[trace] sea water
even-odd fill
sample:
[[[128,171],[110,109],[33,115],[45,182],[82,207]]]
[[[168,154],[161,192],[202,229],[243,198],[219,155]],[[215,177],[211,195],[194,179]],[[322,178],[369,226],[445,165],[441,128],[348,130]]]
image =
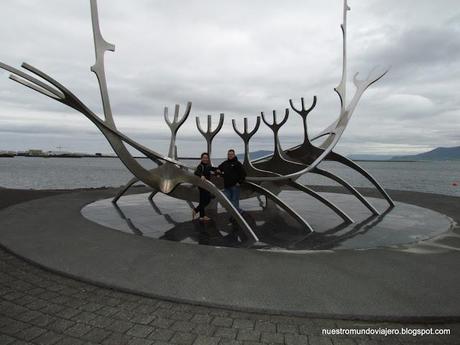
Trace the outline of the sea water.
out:
[[[132,175],[118,158],[50,158],[28,157],[15,157],[13,158],[0,158],[0,186],[7,188],[32,189],[63,189],[109,187],[121,186],[131,179]],[[393,189],[426,192],[449,195],[460,196],[460,161],[427,161],[423,162],[357,162],[380,182],[386,189]],[[333,172],[346,180],[356,187],[365,187],[370,185],[362,176],[350,169],[334,162],[322,162],[321,168]],[[309,185],[337,185],[332,181],[318,175],[308,173],[300,178],[299,182]],[[147,159],[139,159],[140,163],[147,168],[152,168],[156,166]],[[186,165],[195,166],[198,162],[192,161],[186,161]],[[220,162],[215,160],[215,164]]]

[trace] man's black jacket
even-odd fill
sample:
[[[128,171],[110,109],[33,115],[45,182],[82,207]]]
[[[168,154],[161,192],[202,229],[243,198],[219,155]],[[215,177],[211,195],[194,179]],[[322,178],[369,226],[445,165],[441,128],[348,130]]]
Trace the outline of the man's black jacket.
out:
[[[224,180],[224,187],[229,188],[234,186],[238,183],[242,183],[246,177],[246,173],[242,165],[235,156],[235,159],[225,161],[218,166],[218,169],[222,172]]]

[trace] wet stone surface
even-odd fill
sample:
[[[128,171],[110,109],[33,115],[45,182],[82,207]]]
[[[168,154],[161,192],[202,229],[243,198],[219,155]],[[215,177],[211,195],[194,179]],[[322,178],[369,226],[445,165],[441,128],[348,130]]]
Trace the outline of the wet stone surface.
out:
[[[448,231],[453,224],[449,218],[437,212],[418,206],[397,202],[395,208],[389,209],[385,199],[369,198],[370,202],[380,211],[381,215],[375,216],[353,196],[335,193],[321,193],[328,199],[332,201],[355,221],[351,224],[344,223],[342,219],[330,209],[317,201],[297,192],[284,190],[279,196],[316,230],[311,234],[303,226],[281,209],[262,198],[252,198],[241,201],[241,207],[245,210],[244,216],[266,246],[256,248],[270,250],[289,250],[362,249],[391,246],[412,243],[427,239]],[[156,195],[153,200],[148,200],[148,194],[125,195],[115,206],[110,199],[100,200],[88,205],[82,209],[82,215],[92,221],[110,228],[137,235],[187,243],[221,246],[238,246],[242,236],[223,209],[210,205],[207,211],[212,220],[208,222],[192,221],[190,203],[164,195]]]

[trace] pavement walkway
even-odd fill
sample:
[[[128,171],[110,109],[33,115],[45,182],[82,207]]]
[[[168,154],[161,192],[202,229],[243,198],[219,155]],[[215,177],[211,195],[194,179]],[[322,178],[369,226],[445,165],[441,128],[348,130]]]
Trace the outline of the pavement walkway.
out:
[[[460,323],[424,324],[350,321],[282,316],[259,313],[247,313],[223,309],[168,302],[103,288],[61,276],[28,263],[4,250],[0,250],[0,345],[41,344],[106,344],[110,345],[165,344],[189,345],[214,344],[219,345],[294,344],[349,344],[353,345],[372,344],[460,344]],[[449,329],[450,335],[441,336],[381,335],[367,336],[322,335],[322,329],[341,329],[347,329],[431,329],[436,330]],[[0,189],[0,207],[57,193],[53,192],[15,192]]]

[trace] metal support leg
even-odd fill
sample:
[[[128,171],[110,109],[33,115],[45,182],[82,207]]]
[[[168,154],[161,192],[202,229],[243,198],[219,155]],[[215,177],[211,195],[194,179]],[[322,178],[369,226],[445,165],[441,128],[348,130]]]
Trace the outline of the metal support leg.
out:
[[[267,198],[271,200],[285,211],[291,216],[295,219],[310,233],[314,232],[314,231],[307,221],[302,218],[298,213],[274,194],[267,189],[256,184],[251,182],[244,182],[245,185],[250,187],[255,191],[266,196]]]
[[[129,188],[133,186],[135,183],[139,181],[140,180],[136,177],[134,177],[124,186],[123,186],[114,198],[113,197],[112,203],[116,204],[120,198],[122,196],[127,192]]]
[[[370,182],[373,184],[373,185],[387,201],[389,204],[390,208],[395,207],[395,203],[392,199],[380,184],[376,181],[374,177],[363,168],[356,163],[349,159],[345,157],[334,152],[327,156],[326,160],[336,161],[358,172]]]
[[[347,223],[352,223],[354,222],[352,218],[350,217],[343,211],[337,206],[330,201],[313,190],[304,185],[294,181],[289,181],[288,185],[296,189],[306,193],[313,197],[327,206],[331,209],[338,215]]]
[[[326,177],[331,179],[335,181],[343,186],[348,190],[364,204],[374,215],[378,215],[380,214],[375,208],[375,207],[370,204],[361,193],[360,193],[352,186],[347,182],[338,176],[330,172],[317,168],[315,168],[312,172]]]

